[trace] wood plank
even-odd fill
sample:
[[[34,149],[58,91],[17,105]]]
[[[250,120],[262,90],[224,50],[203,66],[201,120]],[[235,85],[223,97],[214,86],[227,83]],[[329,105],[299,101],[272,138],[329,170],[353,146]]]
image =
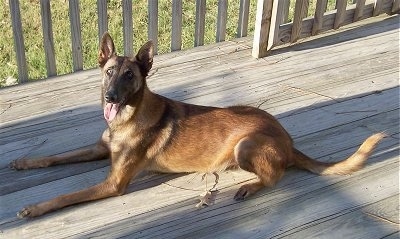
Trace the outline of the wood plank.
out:
[[[337,29],[341,26],[342,26],[344,19],[346,15],[346,11],[347,1],[345,0],[337,0],[336,3],[337,11],[335,17],[334,26],[333,24],[333,29]]]
[[[148,39],[153,41],[154,49],[154,54],[156,55],[158,51],[158,1],[148,1]]]
[[[350,176],[337,176],[321,177],[291,168],[275,188],[263,190],[252,198],[239,203],[232,200],[232,196],[241,185],[256,178],[253,174],[237,171],[229,171],[220,174],[219,192],[215,205],[202,209],[193,208],[205,186],[200,174],[178,175],[143,175],[131,183],[126,195],[66,208],[34,220],[18,220],[14,214],[23,206],[87,187],[103,180],[109,169],[106,161],[14,172],[6,167],[12,159],[25,155],[38,156],[62,152],[94,143],[105,126],[99,101],[99,70],[84,71],[47,80],[1,89],[0,162],[0,189],[0,219],[1,235],[7,238],[44,238],[77,237],[117,238],[121,237],[162,238],[231,237],[235,238],[282,237],[305,238],[319,236],[334,238],[355,235],[395,238],[398,234],[391,221],[395,221],[398,207],[395,202],[399,195],[398,159],[399,155],[399,107],[397,103],[399,86],[398,49],[398,16],[387,17],[383,15],[343,27],[338,31],[315,36],[289,48],[276,49],[268,58],[255,60],[250,57],[251,38],[241,39],[158,56],[155,59],[153,74],[148,81],[149,87],[162,95],[187,102],[222,106],[234,104],[254,105],[273,113],[295,138],[296,147],[318,160],[326,162],[336,161],[351,155],[363,140],[374,132],[386,129],[390,136],[381,142],[362,170]],[[83,97],[77,102],[72,96],[78,92]]]
[[[396,218],[398,216],[398,194],[363,207],[350,210],[339,215],[336,215],[324,221],[316,221],[302,227],[298,228],[291,232],[281,235],[289,238],[294,237],[298,238],[307,237],[317,238],[338,237],[348,238],[356,235],[360,238],[386,238],[386,236],[398,232],[398,226],[394,223],[386,223],[378,219],[380,218],[374,218],[371,213],[367,212],[371,207],[373,211],[377,210],[386,211],[390,208],[389,214],[396,214]],[[397,210],[392,210],[396,208]]]
[[[79,0],[70,0],[69,3],[69,15],[70,23],[71,37],[72,49],[73,71],[75,72],[83,69],[83,60],[81,30],[80,11],[79,4]]]
[[[47,73],[47,77],[54,76],[57,74],[54,46],[53,33],[52,23],[51,19],[50,2],[49,0],[40,0],[41,17],[43,36],[43,40],[45,56],[46,67]]]
[[[122,11],[123,17],[123,29],[124,55],[133,57],[134,56],[133,47],[133,26],[132,13],[133,15],[132,6],[132,1],[130,0],[124,0],[122,1],[122,5],[123,13]]]
[[[273,1],[258,0],[257,3],[256,21],[255,26],[253,43],[252,54],[253,57],[260,58],[266,56],[268,52],[267,49],[268,42],[270,31],[272,13]]]
[[[177,0],[172,2],[172,22],[171,41],[171,51],[181,50],[182,42],[182,0]]]
[[[315,35],[318,34],[322,27],[323,23],[323,17],[325,12],[326,12],[328,0],[317,0],[316,7],[315,11],[314,18],[311,35]]]
[[[248,28],[249,11],[250,1],[248,0],[240,0],[238,25],[236,37],[239,38],[247,36]]]
[[[9,0],[9,4],[11,17],[11,22],[13,34],[14,44],[14,50],[15,50],[18,72],[18,81],[19,83],[23,83],[28,81],[28,69],[26,63],[25,48],[23,35],[23,31],[21,21],[20,13],[19,0],[13,1],[15,0]]]
[[[98,30],[99,44],[101,41],[101,39],[104,33],[108,31],[108,24],[107,5],[107,0],[98,0],[97,2],[97,6],[98,24]]]
[[[308,11],[309,1],[307,0],[296,0],[296,1],[293,20],[292,29],[290,37],[290,42],[293,43],[297,41],[300,37],[300,36],[302,29],[302,24],[303,20],[306,16]]]
[[[216,37],[216,42],[218,42],[225,41],[226,33],[227,15],[228,5],[228,1],[226,0],[219,0],[218,3],[218,13],[217,18]]]
[[[354,16],[354,21],[356,21],[360,20],[363,15],[363,12],[365,4],[365,0],[357,0]]]
[[[196,11],[195,30],[195,34],[194,45],[195,47],[204,45],[204,38],[205,22],[206,4],[206,0],[196,0]]]

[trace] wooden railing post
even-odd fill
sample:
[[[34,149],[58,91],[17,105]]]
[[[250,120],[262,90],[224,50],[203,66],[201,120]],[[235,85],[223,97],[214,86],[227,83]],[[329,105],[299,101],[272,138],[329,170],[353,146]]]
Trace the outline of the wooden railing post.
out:
[[[253,45],[252,54],[253,57],[260,58],[266,56],[268,52],[268,42],[271,24],[272,12],[273,2],[276,0],[257,0],[256,19],[255,25]]]
[[[79,5],[79,1],[77,0],[70,0],[69,3],[69,10],[70,24],[71,34],[72,48],[73,72],[78,71],[83,69],[83,59],[82,46],[81,29],[80,10]]]
[[[105,0],[98,0],[97,3],[98,24],[98,30],[99,44],[101,41],[102,36],[107,30],[108,32],[108,26],[107,7],[107,1]]]
[[[18,82],[20,83],[27,82],[28,80],[27,66],[26,63],[25,48],[21,21],[19,4],[19,0],[9,0],[10,11],[11,15],[11,19],[13,34],[14,43],[14,47],[16,54],[16,58],[18,70]]]
[[[51,17],[50,4],[50,0],[40,0],[41,12],[42,29],[43,33],[43,38],[44,46],[45,58],[46,64],[47,76],[54,76],[57,74],[55,56],[54,44],[53,35],[53,31]]]
[[[124,48],[124,55],[129,56],[134,56],[133,47],[133,23],[132,16],[133,12],[132,7],[132,1],[130,0],[123,0],[122,2],[123,16],[123,36],[124,44],[123,42]]]

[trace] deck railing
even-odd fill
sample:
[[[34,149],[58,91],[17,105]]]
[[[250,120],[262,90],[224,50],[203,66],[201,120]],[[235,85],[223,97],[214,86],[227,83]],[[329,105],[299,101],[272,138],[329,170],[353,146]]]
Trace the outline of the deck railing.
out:
[[[239,13],[236,37],[244,37],[248,34],[250,4],[256,4],[256,18],[254,34],[253,57],[264,57],[275,46],[287,43],[293,43],[302,38],[332,29],[336,29],[343,25],[383,13],[397,13],[399,9],[399,0],[357,0],[348,5],[346,0],[336,0],[336,10],[326,12],[328,0],[316,0],[314,17],[307,17],[310,0],[240,0]],[[18,71],[18,84],[28,81],[28,73],[23,32],[22,27],[19,0],[9,0],[9,5],[11,17],[15,52]],[[46,67],[48,77],[57,75],[57,71],[50,4],[50,0],[40,0],[40,7]],[[69,0],[69,18],[71,33],[73,72],[83,70],[82,42],[79,0]],[[122,7],[123,41],[124,54],[133,55],[133,25],[132,18],[133,10],[132,5],[136,1],[128,0],[122,0]],[[172,0],[172,13],[171,40],[170,51],[180,50],[182,45],[182,0]],[[196,0],[196,12],[194,34],[194,47],[204,45],[204,36],[206,8],[206,0]],[[148,0],[148,38],[153,40],[155,44],[155,51],[157,54],[158,38],[158,0]],[[216,33],[215,42],[225,41],[227,22],[228,0],[219,0],[218,4]],[[107,0],[97,0],[98,34],[99,38],[108,29]],[[291,23],[289,21],[289,8],[291,1],[295,5]]]
[[[290,0],[258,0],[257,11],[252,54],[255,57],[264,57],[275,46],[287,43],[294,43],[300,39],[332,29],[337,29],[344,25],[384,13],[391,14],[399,12],[399,0],[353,0],[350,5],[347,0],[336,0],[335,10],[327,11],[328,0],[317,0],[313,16],[307,18],[307,14],[309,10],[309,0],[296,0],[293,15],[293,21],[287,22],[289,10]]]

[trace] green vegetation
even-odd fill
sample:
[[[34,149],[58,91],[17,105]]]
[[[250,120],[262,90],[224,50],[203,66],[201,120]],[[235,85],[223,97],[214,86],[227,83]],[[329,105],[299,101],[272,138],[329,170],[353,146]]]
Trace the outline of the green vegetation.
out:
[[[46,71],[39,1],[33,0],[20,0],[21,17],[26,55],[29,78],[34,79],[46,78]],[[54,38],[57,70],[57,74],[64,74],[72,72],[71,41],[68,10],[68,0],[50,1],[51,5],[52,22]],[[97,66],[98,37],[96,0],[79,0],[82,31],[82,40],[84,69],[89,69]],[[0,0],[0,27],[2,34],[0,41],[0,86],[4,84],[7,78],[17,78],[17,67],[13,45],[9,0]],[[170,45],[172,0],[159,0],[158,54],[169,52]],[[133,1],[133,13],[134,51],[137,51],[140,46],[147,41],[147,0]],[[123,54],[122,31],[122,0],[109,0],[108,5],[108,30],[115,40],[117,51]],[[183,50],[194,46],[195,0],[183,1],[183,19],[182,40]],[[206,13],[205,45],[215,42],[216,22],[218,0],[207,0]],[[239,12],[239,0],[231,1],[228,6],[227,40],[235,38]],[[252,35],[254,30],[256,0],[251,0],[248,35]],[[313,15],[312,11],[315,6],[316,0],[311,0],[309,15]],[[330,0],[330,6],[334,5],[334,0]],[[295,8],[293,0],[290,9]]]

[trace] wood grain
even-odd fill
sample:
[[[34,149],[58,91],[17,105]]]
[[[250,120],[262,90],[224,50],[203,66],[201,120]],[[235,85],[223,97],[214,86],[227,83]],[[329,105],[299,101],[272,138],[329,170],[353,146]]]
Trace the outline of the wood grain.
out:
[[[16,158],[49,155],[89,146],[96,142],[105,126],[99,99],[100,81],[99,70],[88,70],[22,85],[0,89],[0,231],[3,238],[121,238],[205,238],[283,238],[344,238],[358,236],[362,238],[394,238],[398,237],[399,157],[399,140],[398,69],[399,41],[398,17],[382,15],[309,38],[288,48],[276,48],[268,58],[255,59],[250,56],[252,40],[247,38],[156,56],[153,70],[147,84],[155,92],[168,97],[190,103],[219,106],[242,104],[259,107],[275,115],[293,137],[297,148],[319,161],[335,162],[351,155],[365,138],[375,132],[386,131],[389,135],[377,148],[362,170],[348,176],[334,176],[324,177],[291,168],[274,188],[264,190],[243,202],[235,202],[232,198],[238,188],[245,183],[255,179],[255,175],[240,170],[221,172],[216,204],[203,209],[194,208],[206,186],[199,174],[143,174],[131,182],[125,195],[66,208],[34,220],[20,220],[14,215],[21,207],[93,185],[106,177],[109,169],[108,160],[25,171],[12,171],[7,165]]]

